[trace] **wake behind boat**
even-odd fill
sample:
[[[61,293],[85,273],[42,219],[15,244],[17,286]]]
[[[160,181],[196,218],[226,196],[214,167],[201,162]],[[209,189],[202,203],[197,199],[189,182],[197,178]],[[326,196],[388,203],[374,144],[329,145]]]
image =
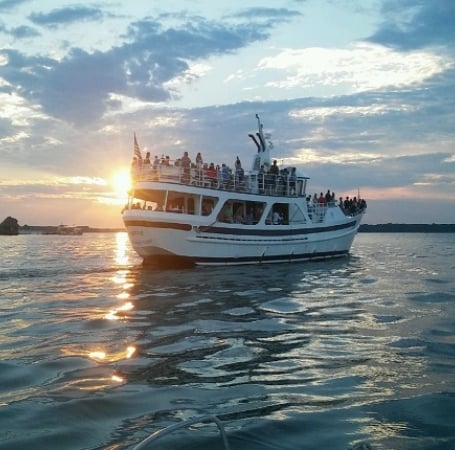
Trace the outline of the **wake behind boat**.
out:
[[[366,201],[355,197],[337,201],[332,193],[312,197],[307,195],[308,178],[299,172],[296,167],[280,166],[269,157],[272,146],[269,136],[264,134],[260,117],[256,115],[258,127],[257,133],[249,135],[256,147],[251,170],[245,172],[238,157],[233,170],[226,163],[219,166],[203,164],[199,153],[194,164],[186,152],[180,159],[173,161],[168,157],[149,161],[149,154],[143,158],[135,136],[134,141],[135,155],[132,166],[133,185],[128,202],[122,212],[123,220],[133,247],[146,263],[160,264],[174,261],[200,265],[249,264],[299,261],[339,257],[348,254],[366,208]]]

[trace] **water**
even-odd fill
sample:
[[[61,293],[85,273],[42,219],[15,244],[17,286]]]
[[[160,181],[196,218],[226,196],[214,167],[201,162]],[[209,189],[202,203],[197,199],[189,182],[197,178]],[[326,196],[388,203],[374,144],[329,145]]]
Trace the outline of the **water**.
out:
[[[222,419],[232,450],[328,449],[345,450],[364,442],[376,449],[455,449],[455,257],[455,234],[358,234],[349,258],[327,262],[244,267],[162,270],[143,268],[123,232],[77,236],[25,235],[0,238],[0,449],[131,449],[151,432],[184,420],[213,413]],[[196,425],[159,441],[152,449],[222,449],[222,443],[215,425]]]

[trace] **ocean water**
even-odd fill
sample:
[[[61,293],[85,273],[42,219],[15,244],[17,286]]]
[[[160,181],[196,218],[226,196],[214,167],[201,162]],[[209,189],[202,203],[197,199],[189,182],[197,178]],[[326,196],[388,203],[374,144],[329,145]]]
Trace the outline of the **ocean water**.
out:
[[[76,236],[30,235],[0,236],[0,449],[131,449],[150,434],[165,427],[205,415],[218,415],[224,427],[232,450],[312,449],[345,450],[353,448],[449,450],[455,448],[455,234],[358,234],[349,257],[333,261],[257,266],[164,270],[142,267],[124,232]],[[154,449],[224,449],[217,426],[199,423],[173,433],[149,446]]]

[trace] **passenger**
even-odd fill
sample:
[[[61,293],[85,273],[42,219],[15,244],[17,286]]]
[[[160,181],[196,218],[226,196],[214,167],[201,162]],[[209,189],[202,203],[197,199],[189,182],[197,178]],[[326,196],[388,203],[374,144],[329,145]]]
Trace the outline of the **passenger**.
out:
[[[279,173],[279,167],[277,166],[277,162],[278,161],[274,160],[272,165],[269,170],[269,173],[274,175],[278,175]]]
[[[217,177],[217,173],[213,161],[209,166],[206,173],[206,176],[210,182],[211,186],[212,187],[214,187],[216,185]]]
[[[226,204],[228,205],[225,205],[223,213],[222,221],[229,223],[233,223],[233,212],[232,205],[230,204]]]
[[[229,187],[230,177],[229,169],[227,165],[223,163],[222,166],[221,170],[221,174],[223,186],[226,190]]]
[[[205,201],[204,201],[202,205],[202,215],[206,216],[210,215],[213,210],[213,205],[211,202]]]
[[[198,152],[196,156],[196,165],[198,169],[202,168],[203,164],[203,160],[202,156],[200,152]]]
[[[280,195],[284,195],[285,193],[288,180],[288,171],[285,167],[284,169],[280,170],[278,177],[276,179],[276,193]]]
[[[344,209],[344,204],[343,199],[341,196],[339,199],[339,206],[343,211]]]
[[[327,190],[327,193],[325,195],[325,203],[330,203],[332,196],[331,192],[329,191],[331,190]]]
[[[188,151],[185,151],[181,159],[181,165],[183,169],[182,182],[187,184],[190,182],[191,172],[191,160],[188,155]]]
[[[243,216],[242,209],[240,206],[239,208],[237,208],[235,216],[235,223],[239,224],[243,224],[245,221]]]
[[[296,169],[297,168],[293,167],[291,168],[291,172],[289,176],[289,190],[290,195],[296,195]]]
[[[277,161],[275,160],[274,159],[273,163],[268,172],[267,183],[266,182],[267,186],[269,192],[274,189],[274,188],[277,184],[279,173],[279,168],[277,165]]]
[[[149,175],[151,171],[151,165],[150,156],[150,152],[147,152],[145,157],[143,161],[143,172],[145,175]]]
[[[273,213],[272,219],[272,223],[276,225],[278,224],[282,224],[283,222],[283,218],[280,213],[276,210]]]
[[[321,192],[319,197],[318,199],[318,203],[321,205],[325,205],[326,203],[326,199],[323,193]]]
[[[244,173],[244,171],[242,167],[241,162],[238,156],[237,157],[235,163],[235,186],[237,187],[243,183]]]

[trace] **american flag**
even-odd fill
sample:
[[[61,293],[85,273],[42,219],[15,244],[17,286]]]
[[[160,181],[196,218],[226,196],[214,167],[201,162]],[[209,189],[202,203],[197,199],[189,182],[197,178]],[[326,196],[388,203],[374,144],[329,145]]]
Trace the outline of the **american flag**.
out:
[[[137,141],[136,135],[134,132],[134,154],[139,160],[143,160],[141,150]]]

